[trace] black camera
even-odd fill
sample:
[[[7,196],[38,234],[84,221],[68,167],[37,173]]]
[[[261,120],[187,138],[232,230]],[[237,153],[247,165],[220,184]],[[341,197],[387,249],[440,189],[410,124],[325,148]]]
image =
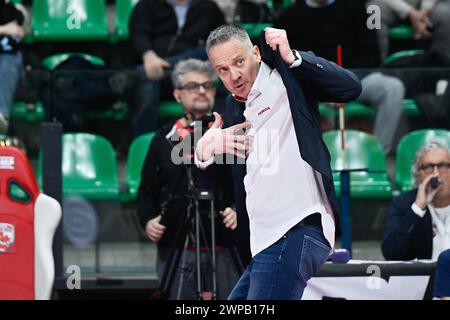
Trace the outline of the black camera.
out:
[[[198,129],[199,124],[200,122],[201,126],[202,134],[206,132],[212,125],[213,124],[215,119],[213,114],[209,114],[205,115],[201,118],[191,122],[189,126],[192,129]]]
[[[435,177],[431,178],[429,183],[431,188],[434,189],[435,189],[442,183],[439,177]]]

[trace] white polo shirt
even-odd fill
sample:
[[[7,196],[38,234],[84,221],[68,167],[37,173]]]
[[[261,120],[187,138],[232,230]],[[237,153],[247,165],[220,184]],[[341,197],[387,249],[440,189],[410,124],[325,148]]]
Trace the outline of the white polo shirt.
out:
[[[305,161],[301,157],[290,108],[286,89],[277,70],[271,69],[262,61],[259,72],[247,99],[244,114],[251,127],[246,134],[254,136],[253,149],[249,154],[246,162],[247,173],[244,179],[244,184],[247,195],[246,204],[250,222],[251,251],[253,256],[271,245],[281,238],[286,232],[306,217],[316,212],[321,214],[324,234],[329,243],[333,247],[335,230],[333,213],[322,184],[321,175],[317,172]]]
[[[430,212],[432,220],[433,243],[432,256],[432,260],[436,260],[441,252],[445,250],[450,248],[450,205],[445,207],[439,208],[435,208],[432,204],[428,204],[428,208]],[[425,216],[426,210],[422,210],[414,202],[411,208],[416,214],[422,218]]]
[[[442,208],[436,208],[431,205],[429,207],[432,218],[432,222],[435,235],[433,239],[433,248],[432,259],[437,260],[439,255],[441,252],[450,248],[450,205]]]
[[[253,149],[249,154],[246,161],[247,174],[244,179],[244,185],[246,193],[246,206],[249,217],[250,233],[250,248],[253,256],[265,249],[277,241],[290,229],[306,217],[316,212],[321,214],[321,219],[324,235],[332,249],[335,241],[335,226],[333,213],[323,186],[321,175],[302,159],[297,141],[286,89],[278,72],[262,62],[258,74],[247,99],[244,115],[252,127],[245,133],[254,137]],[[197,166],[204,169],[214,162],[214,157],[201,162],[195,152],[195,162]],[[301,56],[296,53],[298,59],[290,67],[298,67],[302,62]]]

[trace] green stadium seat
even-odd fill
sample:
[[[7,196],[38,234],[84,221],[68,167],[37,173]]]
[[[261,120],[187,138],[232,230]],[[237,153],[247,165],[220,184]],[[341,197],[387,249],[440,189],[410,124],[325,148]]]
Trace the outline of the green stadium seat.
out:
[[[45,119],[45,108],[41,102],[32,103],[18,102],[14,102],[11,109],[10,113],[10,117],[12,122],[21,121],[32,123],[36,123],[41,122]]]
[[[350,189],[352,198],[390,198],[392,190],[391,184],[387,175],[385,156],[381,145],[375,136],[360,131],[350,130],[345,130],[345,143],[346,149],[344,155],[341,150],[341,136],[340,131],[336,130],[323,133],[324,140],[331,154],[331,167],[333,171],[334,183],[338,197],[340,194],[340,173],[336,171],[344,168],[351,169],[366,169],[369,171],[358,171],[350,173]]]
[[[422,55],[425,54],[425,50],[421,49],[416,49],[412,50],[404,50],[397,52],[393,53],[387,57],[386,58],[383,63],[383,66],[387,65],[393,62],[398,59],[406,57],[410,57],[418,55]]]
[[[396,160],[396,183],[400,190],[401,191],[408,191],[413,187],[414,179],[412,171],[412,166],[416,152],[424,145],[431,140],[439,141],[450,146],[450,131],[442,129],[425,129],[411,132],[405,135],[400,141],[397,147]]]
[[[346,117],[354,117],[358,116],[369,117],[374,115],[375,113],[373,109],[361,103],[355,101],[346,104],[344,109],[344,113]],[[330,116],[336,116],[339,112],[339,108],[333,108],[329,107],[325,104],[321,103],[319,106],[319,111],[320,115],[325,117]]]
[[[63,135],[62,142],[62,150],[63,148],[62,161],[63,191],[64,196],[78,196],[83,197],[89,200],[119,200],[119,183],[115,152],[110,142],[101,136],[84,133],[68,133]],[[42,155],[40,152],[38,163],[38,182],[42,187]]]
[[[404,99],[403,102],[404,107],[404,111],[405,115],[410,116],[419,116],[420,114],[417,104],[414,99]]]
[[[368,106],[358,102],[354,101],[346,104],[344,109],[344,113],[346,117],[371,117],[375,115],[375,110]],[[403,99],[404,112],[406,116],[416,116],[420,115],[416,102],[412,99]],[[319,106],[319,112],[321,116],[325,117],[334,116],[338,114],[339,110],[334,108],[328,107],[326,104],[322,103]]]
[[[81,57],[96,65],[104,66],[105,62],[102,58],[88,54],[76,52],[68,52],[66,53],[61,53],[50,56],[46,58],[42,62],[43,66],[52,71],[62,63],[68,59],[72,57]],[[118,121],[122,121],[128,118],[129,114],[129,109],[126,103],[118,103],[112,108],[108,110],[102,111],[88,111],[88,118],[92,120],[101,119],[110,119]]]
[[[132,143],[129,149],[127,160],[127,193],[123,200],[128,201],[132,201],[136,199],[138,189],[140,184],[141,178],[141,174],[142,168],[152,140],[154,136],[154,133],[149,133],[138,137]]]
[[[87,115],[88,119],[93,120],[102,120],[107,119],[117,121],[123,121],[129,118],[130,111],[127,103],[123,102],[119,102],[115,104],[110,109],[102,111],[89,111]]]
[[[398,26],[394,26],[389,29],[389,38],[392,40],[406,40],[413,39],[414,37],[414,33],[413,28],[409,25],[396,25]]]
[[[185,114],[184,113],[182,105],[175,101],[163,101],[160,105],[158,110],[158,114],[159,118],[164,119],[172,119],[181,117]]]
[[[79,57],[83,58],[96,65],[100,65],[104,66],[105,64],[104,60],[102,58],[95,56],[83,53],[73,52],[68,52],[66,53],[60,53],[50,56],[46,58],[42,61],[43,66],[52,71],[62,63],[68,59],[72,57]]]
[[[115,35],[118,40],[124,40],[128,39],[129,35],[129,21],[131,14],[132,10],[139,0],[116,0],[115,9],[116,26]]]
[[[273,25],[272,23],[266,22],[263,22],[259,23],[242,23],[243,28],[246,30],[250,37],[250,38],[255,39],[259,38],[261,31],[267,27],[272,27]],[[295,0],[282,0],[281,3],[281,8],[277,8],[279,4],[274,2],[274,0],[266,0],[266,3],[271,12],[275,15],[276,11],[280,9],[283,10],[295,3]]]
[[[33,41],[99,41],[108,39],[108,31],[106,15],[106,4],[105,0],[36,0],[32,2],[32,13],[33,17],[32,21],[33,37]]]
[[[284,9],[285,9],[295,3],[295,0],[282,0],[281,3],[281,8]],[[271,12],[275,12],[277,8],[275,4],[274,0],[266,0],[267,6],[273,11]],[[277,5],[279,2],[278,0]]]
[[[262,30],[263,30],[267,27],[272,27],[273,24],[271,23],[242,23],[243,28],[244,28],[252,39],[257,38],[259,38],[260,35]]]

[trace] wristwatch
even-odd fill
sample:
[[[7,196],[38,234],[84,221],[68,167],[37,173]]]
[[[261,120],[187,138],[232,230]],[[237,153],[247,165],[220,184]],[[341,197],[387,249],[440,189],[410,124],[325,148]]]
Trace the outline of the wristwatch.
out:
[[[298,60],[299,60],[298,51],[294,49],[291,49],[292,52],[294,56],[295,57],[294,62]]]
[[[289,68],[298,67],[302,62],[302,58],[300,54],[297,50],[293,49],[291,49],[291,53],[292,52],[294,56],[294,60],[289,67]]]

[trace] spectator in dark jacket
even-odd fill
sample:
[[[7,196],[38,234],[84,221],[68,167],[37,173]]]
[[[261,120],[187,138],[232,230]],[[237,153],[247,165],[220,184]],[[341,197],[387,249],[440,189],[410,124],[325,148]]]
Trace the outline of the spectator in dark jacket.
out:
[[[207,59],[204,47],[204,43],[210,31],[225,22],[224,15],[215,2],[208,0],[142,0],[135,6],[130,19],[130,38],[131,52],[135,63],[139,64],[140,82],[133,101],[135,112],[133,124],[134,137],[146,132],[157,130],[157,109],[161,96],[166,98],[170,97],[171,85],[169,79],[171,69],[177,62],[188,58]],[[164,85],[160,86],[160,81],[164,81]]]
[[[450,150],[448,146],[438,142],[432,141],[417,152],[413,168],[417,189],[402,194],[393,200],[388,212],[388,221],[382,245],[382,252],[386,259],[393,260],[430,259],[436,260],[441,252],[450,248]],[[437,182],[432,182],[431,178],[438,178]]]

